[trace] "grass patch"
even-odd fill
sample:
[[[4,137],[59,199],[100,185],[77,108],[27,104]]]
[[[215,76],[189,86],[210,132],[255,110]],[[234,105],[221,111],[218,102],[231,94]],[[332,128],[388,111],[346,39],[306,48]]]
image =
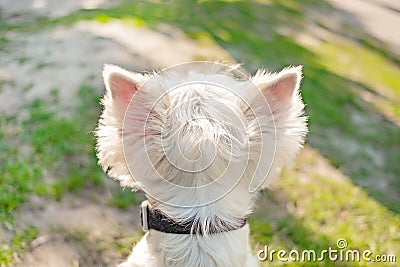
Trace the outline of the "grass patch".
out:
[[[109,201],[108,204],[109,204],[118,208],[122,209],[126,209],[131,206],[134,205],[139,205],[141,201],[137,199],[136,193],[128,189],[124,190],[120,188],[118,188],[112,192],[112,197]]]
[[[55,103],[36,100],[28,107],[29,117],[21,122],[15,118],[1,118],[0,123],[0,147],[2,151],[0,155],[0,163],[2,170],[0,177],[0,224],[9,225],[12,229],[14,222],[14,212],[27,198],[30,194],[34,194],[51,197],[57,200],[61,199],[65,192],[78,190],[85,186],[102,186],[104,181],[101,170],[97,165],[94,149],[94,139],[91,133],[94,127],[99,112],[98,107],[98,97],[92,87],[82,86],[79,91],[79,99],[80,103],[72,117],[61,117]],[[14,232],[10,243],[0,245],[7,247],[0,255],[0,264],[9,264],[11,260],[10,256],[23,250],[26,246],[20,243],[24,240],[30,240],[33,235],[25,234],[23,238],[21,233]],[[52,100],[57,101],[56,97]]]
[[[25,56],[22,56],[18,58],[18,62],[21,66],[22,65],[30,60],[30,58]]]
[[[0,153],[0,162],[2,169],[0,176],[0,224],[9,226],[12,230],[14,226],[14,214],[18,207],[32,194],[52,198],[60,201],[66,192],[75,192],[85,187],[100,187],[104,186],[103,173],[97,163],[94,150],[95,144],[92,133],[99,114],[99,96],[92,87],[83,84],[78,91],[78,104],[73,113],[67,116],[62,116],[57,106],[59,99],[57,91],[53,91],[51,100],[47,101],[37,100],[33,101],[27,108],[29,117],[21,121],[13,117],[5,117],[0,119],[0,149],[6,153]],[[14,232],[10,230],[12,239],[0,244],[6,248],[0,253],[0,264],[10,265],[13,260],[13,256],[18,254],[28,247],[24,242],[31,241],[33,235],[20,236],[21,232]],[[126,208],[137,203],[134,193],[117,188],[114,192],[109,204],[121,208]]]
[[[135,244],[139,242],[143,235],[143,233],[141,232],[137,232],[135,235],[127,237],[120,238],[115,240],[114,243],[114,244],[118,249],[118,251],[122,254],[124,258],[128,257],[128,255],[132,252],[132,248]]]
[[[96,94],[93,88],[86,86],[82,86],[79,91],[79,99],[83,104],[77,108],[76,112],[71,118],[65,117],[60,117],[57,111],[49,108],[49,103],[44,103],[38,100],[33,102],[29,108],[30,112],[30,118],[24,122],[24,127],[25,131],[24,136],[26,141],[32,145],[33,152],[33,156],[42,168],[48,168],[53,177],[51,186],[45,194],[53,195],[56,199],[60,199],[65,191],[74,191],[79,189],[86,185],[94,185],[101,186],[103,182],[101,172],[98,168],[94,154],[94,139],[91,133],[98,115],[98,111],[93,104]],[[85,123],[91,121],[90,125]],[[57,101],[57,96],[53,98]],[[81,113],[84,108],[85,113]],[[98,95],[96,99],[98,102]]]
[[[378,53],[351,41],[348,41],[342,38],[336,40],[334,39],[329,42],[321,42],[319,47],[315,50],[319,63],[340,76],[345,77],[358,82],[377,92],[399,101],[400,99],[400,79],[397,78],[400,76],[400,70],[397,65],[393,63],[385,57]]]
[[[13,224],[13,217],[9,215],[23,202],[24,202],[28,194],[34,191],[36,182],[42,173],[38,166],[32,166],[32,160],[28,157],[21,157],[18,149],[21,148],[18,144],[18,136],[20,129],[14,122],[15,118],[11,118],[3,117],[0,121],[0,146],[2,153],[0,153],[0,164],[2,167],[2,171],[0,174],[0,222],[4,223]]]
[[[322,42],[314,49],[318,59],[319,64],[323,65],[329,71],[347,80],[347,87],[353,89],[356,94],[366,102],[374,112],[385,116],[390,120],[400,126],[400,80],[396,77],[400,77],[400,65],[387,56],[383,55],[368,46],[364,47],[358,43],[354,42],[339,37],[329,42]]]
[[[38,233],[38,229],[34,227],[29,227],[21,231],[16,231],[14,235],[10,241],[5,245],[2,244],[2,247],[0,251],[0,265],[3,266],[7,266],[12,263],[15,259],[14,256],[15,258],[16,253],[20,252],[28,248],[29,248],[30,242],[34,240],[37,237]]]
[[[24,202],[28,194],[33,192],[35,185],[36,181],[40,176],[41,172],[40,172],[39,168],[31,167],[28,162],[21,161],[13,162],[8,161],[6,162],[2,162],[2,167],[3,171],[0,177],[0,220],[3,222],[8,221],[6,222],[10,223],[14,220],[9,216],[20,204]]]
[[[374,255],[384,254],[389,255],[400,255],[400,251],[397,245],[400,240],[398,229],[400,229],[400,217],[367,195],[363,190],[351,183],[350,179],[334,180],[335,175],[314,170],[315,163],[315,155],[310,155],[308,150],[297,161],[297,169],[286,170],[282,178],[277,181],[273,194],[279,194],[276,198],[285,211],[280,219],[271,219],[264,212],[257,215],[250,221],[252,239],[257,249],[262,249],[264,245],[268,245],[270,249],[290,251],[292,249],[301,250],[312,249],[319,253],[324,249],[332,248],[337,250],[336,241],[342,238],[347,239],[348,249],[367,250],[372,250]],[[371,266],[364,261],[358,262],[332,262],[327,259],[323,262],[315,263],[315,266],[350,266]],[[302,262],[291,262],[287,266],[302,266]],[[264,207],[268,209],[274,203],[269,199]],[[299,178],[299,173],[303,173],[305,169],[308,177]]]

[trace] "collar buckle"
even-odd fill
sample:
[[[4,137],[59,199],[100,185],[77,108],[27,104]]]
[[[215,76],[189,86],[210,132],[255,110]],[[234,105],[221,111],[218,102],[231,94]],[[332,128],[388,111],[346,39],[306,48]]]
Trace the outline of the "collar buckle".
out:
[[[144,231],[146,232],[149,231],[149,204],[147,200],[146,200],[142,202],[140,207],[141,213],[140,211],[141,217],[141,222],[143,230]]]

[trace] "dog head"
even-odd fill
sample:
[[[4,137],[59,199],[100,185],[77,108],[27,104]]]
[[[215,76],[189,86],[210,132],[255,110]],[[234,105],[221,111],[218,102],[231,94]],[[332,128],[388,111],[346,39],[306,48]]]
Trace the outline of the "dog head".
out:
[[[103,73],[106,91],[102,101],[104,108],[95,134],[97,139],[97,154],[100,164],[108,175],[118,180],[125,187],[140,188],[147,192],[152,188],[154,194],[165,200],[174,198],[178,204],[180,190],[203,187],[218,195],[237,185],[251,192],[268,186],[284,165],[289,164],[302,146],[306,132],[306,119],[303,115],[304,106],[299,93],[300,82],[302,77],[301,67],[289,67],[278,73],[269,73],[261,69],[252,77],[245,77],[237,73],[235,68],[218,64],[194,65],[189,64],[152,74],[144,74],[127,71],[119,67],[109,65],[105,66]]]

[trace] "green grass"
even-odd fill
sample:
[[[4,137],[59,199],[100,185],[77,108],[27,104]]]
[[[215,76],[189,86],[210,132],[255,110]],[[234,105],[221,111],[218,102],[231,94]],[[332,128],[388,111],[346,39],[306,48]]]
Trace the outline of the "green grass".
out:
[[[86,124],[87,121],[96,121],[99,111],[95,107],[93,99],[87,99],[96,95],[94,89],[86,86],[81,86],[79,93],[79,98],[82,103],[71,117],[60,117],[57,111],[50,107],[57,103],[44,103],[38,100],[34,101],[28,109],[30,116],[27,120],[23,122],[24,127],[24,131],[23,135],[26,142],[32,146],[33,154],[32,156],[41,168],[49,170],[51,174],[50,181],[50,185],[47,189],[39,186],[40,193],[53,196],[57,199],[61,198],[64,192],[76,190],[91,184],[101,186],[103,182],[101,172],[98,167],[94,155],[94,139],[91,133],[94,127],[94,123]],[[57,102],[57,97],[54,92],[53,100]],[[93,108],[86,108],[90,104]],[[84,113],[80,112],[85,109]]]
[[[14,211],[32,194],[51,197],[59,201],[66,192],[78,190],[84,186],[101,186],[103,182],[101,170],[97,166],[94,154],[94,140],[92,136],[93,124],[84,124],[88,121],[95,121],[99,111],[92,98],[95,94],[93,88],[83,86],[79,92],[82,105],[77,111],[81,111],[88,104],[93,108],[85,108],[86,113],[76,113],[71,118],[60,117],[56,110],[56,103],[36,100],[28,107],[29,117],[22,121],[12,118],[5,117],[0,120],[0,147],[2,151],[0,155],[0,163],[2,170],[0,177],[0,223],[10,225],[12,237],[8,246],[0,256],[0,263],[6,265],[10,262],[12,254],[18,252],[27,247],[24,242],[32,239],[33,234],[28,233],[22,237],[18,229],[14,229]]]
[[[22,147],[17,145],[19,140],[15,137],[18,133],[19,130],[17,126],[13,124],[14,119],[12,118],[3,117],[0,121],[0,146],[2,153],[0,153],[0,164],[2,167],[2,171],[0,175],[0,221],[12,224],[13,218],[9,216],[21,203],[25,201],[27,194],[33,192],[36,181],[41,174],[40,169],[36,166],[32,166],[32,162],[30,158],[21,157],[18,149]]]
[[[1,117],[0,123],[0,163],[2,170],[0,177],[0,225],[8,226],[11,237],[0,244],[5,247],[0,253],[0,264],[9,265],[13,260],[12,255],[29,247],[29,242],[33,240],[36,236],[35,228],[14,228],[14,216],[17,209],[33,194],[60,201],[67,192],[76,192],[85,187],[97,187],[102,188],[104,184],[104,177],[95,157],[93,132],[100,110],[98,93],[90,86],[82,85],[78,91],[77,98],[79,102],[73,112],[63,116],[57,105],[60,100],[56,89],[52,91],[50,101],[35,100],[25,108],[30,116],[22,120],[15,117]],[[109,201],[111,205],[121,208],[126,208],[130,205],[137,204],[135,194],[118,188]],[[21,231],[26,233],[21,235]]]
[[[14,258],[16,253],[21,252],[26,249],[30,247],[30,242],[36,238],[38,234],[38,230],[34,227],[28,227],[22,231],[21,230],[17,230],[14,235],[8,243],[9,244],[2,244],[2,246],[0,250],[0,263],[3,267],[3,264],[7,265],[15,260]]]
[[[297,170],[286,170],[283,174],[283,178],[277,181],[274,190],[267,195],[268,201],[264,208],[274,212],[268,205],[274,203],[280,207],[288,207],[287,211],[280,215],[278,219],[272,219],[261,210],[251,221],[253,242],[259,250],[265,244],[269,245],[271,249],[296,249],[300,251],[307,249],[313,249],[319,252],[330,247],[336,248],[336,241],[344,237],[348,244],[348,249],[356,249],[360,251],[369,249],[373,251],[374,255],[383,254],[398,256],[400,252],[398,246],[400,239],[399,231],[400,227],[400,217],[370,197],[361,189],[353,184],[347,179],[335,179],[326,172],[323,176],[318,170],[312,169],[318,164],[315,160],[315,153],[308,150],[302,153],[302,157],[297,159]],[[334,263],[326,260],[323,266],[369,266],[365,262],[355,263],[338,262]],[[299,178],[299,173],[307,173],[307,176]],[[298,266],[296,262],[288,265]],[[320,266],[320,262],[314,266]]]
[[[121,258],[127,258],[131,252],[132,251],[132,247],[139,242],[142,237],[144,233],[138,231],[137,233],[132,236],[124,237],[120,238],[115,240],[114,245],[115,246],[119,249],[117,250],[124,256]]]
[[[113,206],[117,207],[121,209],[126,209],[134,204],[134,205],[138,205],[142,202],[141,201],[140,202],[136,193],[129,189],[126,189],[122,190],[119,188],[112,192],[112,198],[110,198],[108,203]]]
[[[397,78],[400,74],[399,64],[395,63],[389,58],[384,56],[380,53],[342,38],[338,38],[328,42],[321,42],[318,48],[315,49],[318,60],[318,62],[332,72],[351,81],[351,85],[359,95],[369,94],[370,103],[375,107],[375,111],[380,112],[388,116],[389,120],[399,121],[400,107],[400,79]]]
[[[3,221],[10,219],[9,214],[18,207],[21,203],[25,201],[27,194],[32,192],[35,184],[35,180],[39,177],[40,172],[38,168],[30,166],[29,162],[19,161],[14,163],[8,162],[3,162],[2,166],[3,170],[0,181],[1,186],[0,193],[0,219]]]
[[[384,95],[386,94],[398,100],[400,99],[400,80],[395,77],[400,77],[400,71],[397,65],[391,62],[386,58],[368,48],[361,46],[356,43],[340,38],[342,39],[332,40],[329,42],[321,42],[320,47],[316,51],[319,63],[335,73],[363,84],[377,91],[381,90]]]

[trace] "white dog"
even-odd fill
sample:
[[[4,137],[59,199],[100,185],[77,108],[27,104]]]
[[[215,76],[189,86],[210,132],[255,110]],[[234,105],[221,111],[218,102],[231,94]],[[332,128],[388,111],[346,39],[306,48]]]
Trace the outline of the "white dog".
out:
[[[249,226],[245,220],[253,210],[257,196],[256,192],[266,187],[279,173],[281,168],[291,162],[302,146],[307,129],[303,113],[304,105],[299,94],[302,67],[289,67],[278,73],[268,73],[261,69],[252,77],[244,77],[236,68],[215,63],[205,62],[186,64],[152,74],[143,74],[130,72],[116,66],[106,65],[103,72],[106,92],[102,102],[104,108],[96,132],[98,161],[108,175],[120,181],[122,186],[143,190],[148,199],[141,207],[142,224],[147,233],[134,248],[127,261],[120,265],[125,267],[140,266],[175,266],[190,267],[235,266],[258,266],[257,261],[249,245]]]

